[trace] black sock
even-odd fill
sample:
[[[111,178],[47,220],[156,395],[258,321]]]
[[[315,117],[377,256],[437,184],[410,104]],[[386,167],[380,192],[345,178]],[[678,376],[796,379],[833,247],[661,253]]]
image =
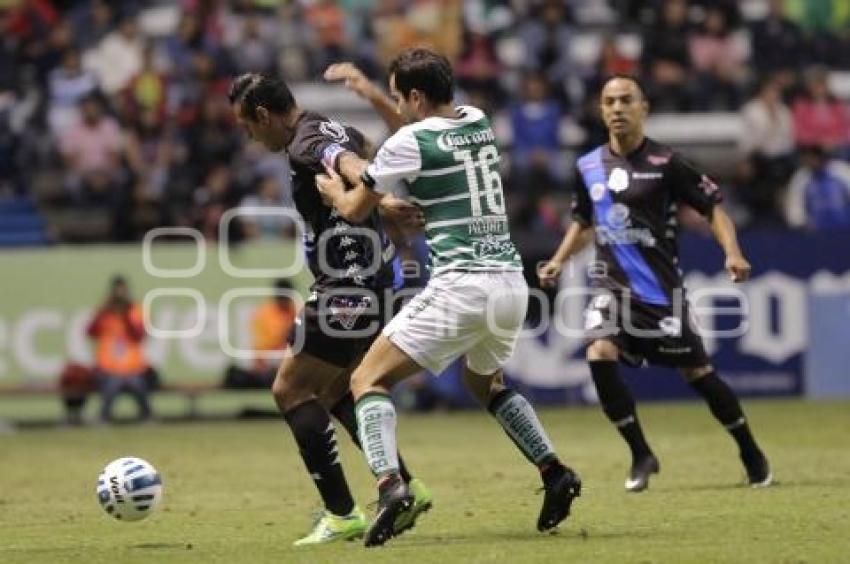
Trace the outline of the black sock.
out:
[[[351,394],[352,393],[348,393],[335,404],[331,410],[331,414],[336,418],[349,434],[352,440],[357,447],[362,450],[357,430],[357,425],[355,409],[355,403]],[[400,454],[398,455],[399,469],[399,473],[406,484],[409,483],[413,477],[409,472]]]
[[[609,419],[616,427],[629,446],[634,462],[652,454],[650,447],[647,443],[637,416],[635,403],[632,394],[618,373],[616,361],[589,361],[589,365],[598,396],[603,410]]]
[[[300,454],[306,466],[308,472],[312,477],[327,510],[338,516],[348,515],[353,509],[355,504],[347,484],[338,456],[335,432],[328,413],[317,400],[310,400],[284,413],[285,418],[299,447]]]
[[[748,425],[738,399],[732,390],[714,371],[689,383],[692,388],[705,399],[713,415],[730,433],[738,445],[741,456],[744,460],[752,460],[762,456]]]

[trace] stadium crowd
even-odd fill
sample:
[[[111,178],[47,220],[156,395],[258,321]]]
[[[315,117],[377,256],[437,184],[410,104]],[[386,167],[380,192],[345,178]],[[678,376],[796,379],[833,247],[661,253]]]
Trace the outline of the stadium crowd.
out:
[[[175,3],[156,0],[0,0],[0,197],[33,201],[47,221],[48,241],[137,241],[151,226],[193,226],[215,239],[221,214],[235,206],[291,206],[287,163],[244,141],[230,115],[225,93],[230,77],[248,71],[281,72],[291,83],[317,81],[329,63],[350,59],[377,81],[391,56],[411,44],[430,44],[452,59],[462,97],[498,117],[510,160],[507,178],[511,218],[517,229],[559,233],[567,216],[572,163],[578,152],[604,142],[604,131],[596,117],[595,91],[607,75],[632,72],[643,78],[654,112],[739,112],[743,125],[736,161],[717,172],[743,226],[780,225],[818,229],[850,225],[850,107],[835,94],[833,77],[850,71],[850,0],[471,0],[183,0]],[[277,223],[244,221],[230,234],[236,237],[277,237],[289,231]]]

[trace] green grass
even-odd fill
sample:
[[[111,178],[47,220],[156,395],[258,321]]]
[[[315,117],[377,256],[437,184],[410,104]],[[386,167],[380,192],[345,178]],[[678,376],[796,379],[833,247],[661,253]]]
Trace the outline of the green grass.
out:
[[[400,445],[413,471],[427,482],[436,495],[435,507],[414,530],[383,548],[366,551],[358,542],[295,550],[290,543],[307,529],[318,499],[282,422],[194,423],[132,427],[24,431],[0,437],[0,560],[4,562],[241,562],[534,562],[846,562],[850,557],[850,403],[748,402],[749,418],[773,463],[779,486],[759,491],[741,487],[742,471],[731,441],[700,404],[655,404],[641,409],[647,433],[661,461],[662,471],[645,494],[629,495],[621,489],[628,457],[624,446],[596,408],[543,410],[540,414],[560,452],[583,475],[585,490],[559,535],[539,535],[534,529],[540,500],[537,477],[490,418],[479,412],[400,417]],[[101,511],[93,493],[96,476],[106,462],[123,455],[142,456],[156,465],[164,477],[165,498],[157,513],[139,523],[119,523]],[[361,506],[374,499],[373,483],[359,454],[342,438],[344,459],[352,487]]]

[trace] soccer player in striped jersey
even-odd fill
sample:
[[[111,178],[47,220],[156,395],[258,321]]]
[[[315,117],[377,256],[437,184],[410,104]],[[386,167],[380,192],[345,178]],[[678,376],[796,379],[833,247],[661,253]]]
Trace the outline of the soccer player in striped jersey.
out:
[[[546,492],[537,525],[540,531],[550,530],[568,516],[573,499],[579,495],[581,484],[577,475],[560,461],[530,402],[504,385],[502,368],[512,352],[525,317],[528,295],[519,255],[510,237],[498,164],[500,157],[489,120],[479,109],[469,106],[453,107],[453,72],[446,58],[425,49],[412,49],[401,54],[389,67],[390,91],[401,113],[409,122],[384,143],[370,164],[350,152],[340,152],[326,174],[316,179],[320,191],[342,216],[354,221],[364,220],[387,195],[403,187],[423,211],[432,264],[431,281],[387,325],[352,376],[352,391],[357,402],[358,430],[367,460],[378,482],[379,497],[377,514],[366,534],[366,546],[383,545],[393,534],[393,522],[414,500],[400,475],[396,452],[396,414],[389,392],[394,384],[425,368],[437,375],[459,356],[466,355],[465,384],[477,400],[488,409],[526,458],[539,469]],[[340,174],[355,186],[347,192]]]
[[[659,471],[659,463],[646,441],[637,416],[634,399],[618,373],[617,360],[639,365],[643,360],[678,368],[695,392],[704,398],[716,419],[727,429],[736,442],[751,486],[767,486],[773,481],[768,461],[756,443],[735,393],[715,372],[699,336],[691,325],[677,254],[676,235],[676,210],[681,203],[693,208],[708,218],[714,235],[726,254],[725,266],[733,282],[746,281],[751,269],[737,242],[734,225],[720,204],[721,196],[716,184],[673,150],[644,136],[644,124],[649,108],[638,80],[628,76],[615,76],[606,82],[600,96],[601,113],[609,132],[609,142],[577,160],[577,186],[573,209],[573,222],[552,259],[540,268],[539,275],[542,286],[556,286],[563,264],[583,248],[595,234],[597,263],[591,281],[599,294],[592,299],[586,314],[588,338],[587,358],[602,408],[629,446],[633,462],[624,488],[635,493],[647,488],[650,475]]]

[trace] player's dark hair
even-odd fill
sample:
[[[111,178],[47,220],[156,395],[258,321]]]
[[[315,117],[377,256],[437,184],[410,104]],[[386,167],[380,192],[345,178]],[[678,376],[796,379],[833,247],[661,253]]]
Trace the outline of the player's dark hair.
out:
[[[635,84],[641,95],[645,101],[648,101],[647,91],[642,81],[637,76],[623,73],[617,73],[609,76],[605,79],[600,90],[604,89],[610,82],[616,79],[621,79],[630,81]]]
[[[452,102],[454,94],[454,81],[452,68],[447,58],[430,50],[422,48],[412,48],[403,52],[390,63],[389,74],[395,76],[395,86],[406,99],[413,89],[420,91],[434,104],[446,104]]]
[[[231,104],[240,103],[242,116],[252,120],[257,120],[257,108],[262,106],[272,113],[283,114],[287,113],[295,107],[296,103],[293,95],[287,84],[280,78],[266,74],[246,73],[234,79],[230,86],[228,97]]]

